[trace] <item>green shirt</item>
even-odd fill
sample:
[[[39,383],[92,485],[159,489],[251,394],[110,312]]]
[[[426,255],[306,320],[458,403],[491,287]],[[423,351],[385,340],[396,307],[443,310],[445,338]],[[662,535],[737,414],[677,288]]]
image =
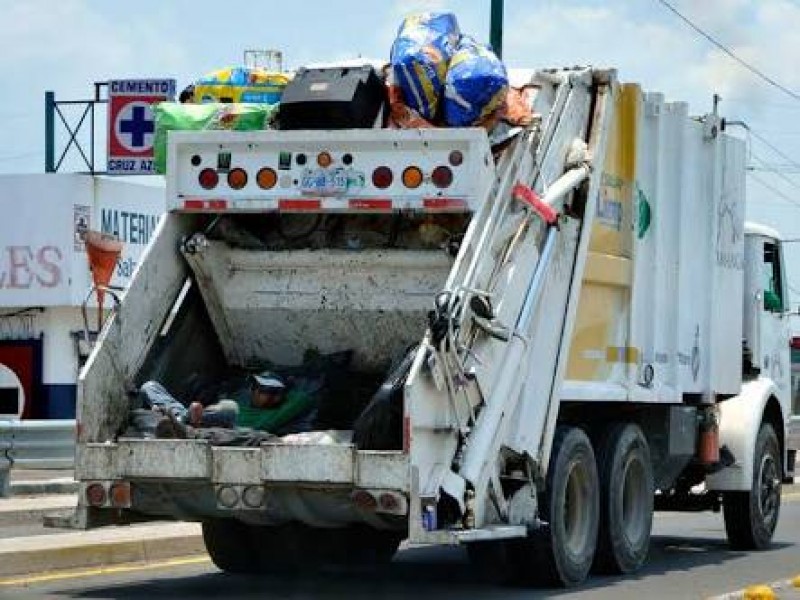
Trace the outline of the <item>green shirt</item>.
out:
[[[311,412],[316,406],[321,385],[312,381],[299,380],[289,388],[283,401],[277,406],[270,408],[262,408],[254,407],[251,402],[251,393],[249,385],[244,386],[228,396],[238,404],[239,410],[236,423],[240,427],[245,427],[280,434],[282,429],[304,415]]]

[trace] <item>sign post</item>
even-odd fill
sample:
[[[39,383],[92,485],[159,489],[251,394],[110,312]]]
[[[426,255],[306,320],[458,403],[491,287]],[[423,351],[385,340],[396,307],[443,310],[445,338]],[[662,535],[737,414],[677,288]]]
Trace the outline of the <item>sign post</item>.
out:
[[[153,159],[153,144],[155,133],[155,124],[152,105],[159,102],[175,100],[176,81],[172,79],[142,79],[140,80],[113,80],[108,82],[108,146],[107,169],[109,174],[129,175],[138,174],[156,174]]]

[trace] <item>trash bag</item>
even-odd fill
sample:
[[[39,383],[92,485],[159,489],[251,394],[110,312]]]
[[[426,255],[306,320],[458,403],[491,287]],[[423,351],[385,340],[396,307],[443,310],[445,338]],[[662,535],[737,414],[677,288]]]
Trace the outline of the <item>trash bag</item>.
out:
[[[429,121],[434,120],[439,108],[439,101],[444,86],[449,61],[455,50],[460,36],[460,31],[455,15],[451,13],[421,13],[406,18],[401,25],[391,50],[390,61],[395,80],[401,89],[407,106]]]
[[[458,47],[451,60],[446,78],[444,94],[444,118],[446,125],[454,127],[464,127],[482,124],[490,115],[504,106],[509,85],[506,69],[497,56],[487,47],[464,35],[459,43]]]
[[[257,68],[241,67],[229,67],[207,74],[194,82],[193,101],[197,103],[259,103],[274,104],[280,101],[282,93],[289,81],[289,75]]]
[[[419,345],[415,345],[408,349],[399,364],[395,366],[353,425],[353,442],[359,450],[401,450],[403,446],[403,389],[418,349]]]
[[[268,129],[277,105],[261,104],[227,104],[223,103],[205,104],[197,104],[162,102],[153,106],[156,128],[154,142],[154,160],[156,171],[162,174],[166,173],[167,149],[167,131],[223,130],[235,130],[244,131]]]

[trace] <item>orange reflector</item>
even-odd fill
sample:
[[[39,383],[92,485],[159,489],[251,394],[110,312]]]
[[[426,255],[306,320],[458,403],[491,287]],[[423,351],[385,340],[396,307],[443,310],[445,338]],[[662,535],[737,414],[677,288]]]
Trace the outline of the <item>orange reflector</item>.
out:
[[[109,494],[112,506],[119,508],[128,508],[131,504],[131,490],[129,482],[116,482],[111,486]]]
[[[279,199],[278,206],[279,210],[284,211],[316,211],[321,209],[322,203],[321,199]]]
[[[233,189],[238,190],[244,188],[247,183],[248,179],[247,173],[243,169],[239,168],[235,168],[229,172],[227,177],[228,185]]]
[[[333,163],[332,156],[327,152],[320,152],[317,157],[317,163],[320,167],[325,168],[329,167]]]
[[[423,201],[423,208],[431,210],[446,210],[463,209],[467,206],[465,200],[450,198],[425,198]]]
[[[403,171],[402,178],[403,183],[407,188],[414,189],[420,186],[423,180],[423,172],[417,167],[412,166],[407,168]]]
[[[270,189],[276,185],[277,179],[277,175],[275,171],[269,167],[265,167],[260,170],[257,174],[257,183],[259,187],[266,190]]]
[[[348,202],[349,209],[356,210],[385,210],[390,211],[392,208],[392,201],[389,199],[371,199],[363,198],[361,199],[350,199]]]
[[[106,499],[106,490],[102,483],[97,482],[91,484],[86,488],[85,493],[87,502],[90,506],[97,507],[104,506]]]

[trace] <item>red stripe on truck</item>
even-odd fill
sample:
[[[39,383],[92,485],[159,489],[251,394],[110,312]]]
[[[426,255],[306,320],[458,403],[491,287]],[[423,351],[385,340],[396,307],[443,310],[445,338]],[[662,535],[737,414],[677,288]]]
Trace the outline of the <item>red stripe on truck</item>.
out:
[[[321,199],[279,199],[278,204],[279,210],[288,211],[302,211],[306,210],[313,211],[321,210],[322,203]]]
[[[184,200],[184,209],[191,210],[227,210],[227,200],[216,200],[186,199],[188,200]]]
[[[348,203],[348,208],[355,210],[384,210],[391,211],[393,206],[391,199],[370,199],[365,198],[361,199],[350,199]]]
[[[423,208],[428,209],[438,210],[445,209],[462,209],[466,207],[466,203],[464,200],[451,198],[441,198],[437,197],[435,198],[425,198],[423,201]]]

